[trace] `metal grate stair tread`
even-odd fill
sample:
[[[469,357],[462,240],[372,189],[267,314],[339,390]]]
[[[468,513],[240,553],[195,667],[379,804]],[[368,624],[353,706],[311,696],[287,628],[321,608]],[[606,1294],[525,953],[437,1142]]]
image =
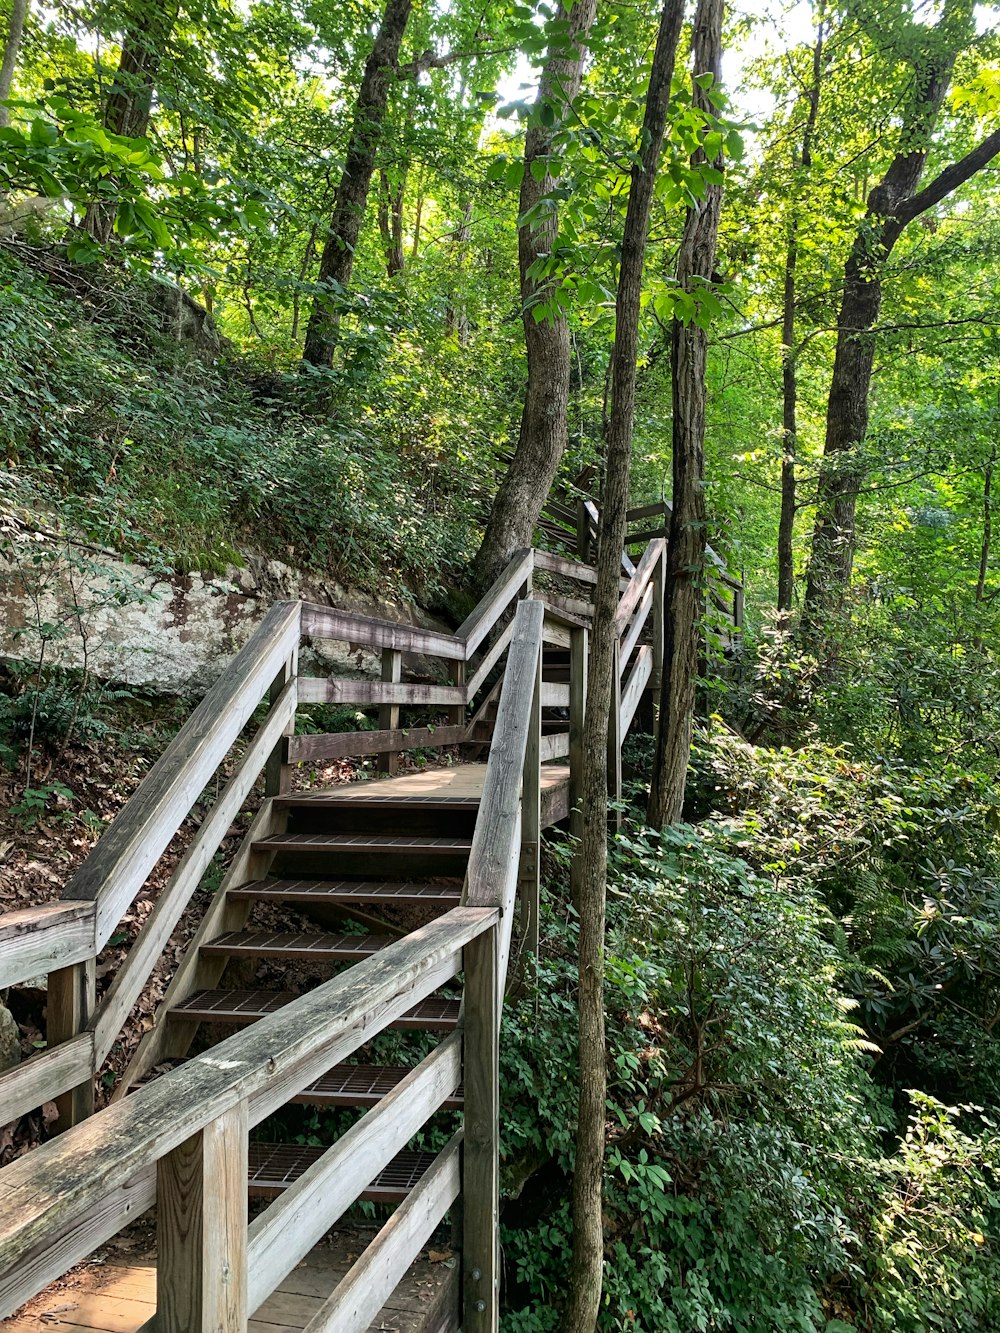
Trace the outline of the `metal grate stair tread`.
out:
[[[251,931],[234,931],[223,934],[201,946],[202,952],[208,956],[280,958],[290,961],[314,961],[323,962],[356,961],[367,958],[394,942],[395,937],[386,935]]]
[[[168,1012],[169,1019],[221,1023],[240,1026],[255,1022],[275,1012],[298,997],[294,992],[222,990],[202,990],[175,1005]],[[457,999],[429,996],[388,1025],[395,1029],[449,1032],[458,1026],[460,1003]]]
[[[455,906],[460,903],[461,884],[433,884],[401,881],[296,879],[275,879],[253,882],[229,891],[230,899],[296,902],[325,902],[351,904],[380,903]]]
[[[292,1101],[333,1106],[366,1107],[375,1104],[394,1089],[412,1070],[406,1066],[350,1065],[345,1063],[337,1065],[305,1088]],[[443,1110],[461,1109],[464,1099],[464,1089],[460,1085],[442,1105]]]
[[[270,1196],[278,1195],[300,1178],[326,1151],[323,1147],[259,1143],[251,1142],[249,1149],[249,1187],[251,1194]],[[436,1154],[427,1152],[401,1152],[387,1165],[358,1197],[364,1200],[386,1203],[401,1203],[436,1159]]]

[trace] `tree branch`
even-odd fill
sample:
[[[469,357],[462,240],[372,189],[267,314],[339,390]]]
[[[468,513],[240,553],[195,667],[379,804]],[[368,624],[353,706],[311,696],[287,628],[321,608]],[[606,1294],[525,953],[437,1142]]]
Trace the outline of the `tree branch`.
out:
[[[921,190],[901,202],[891,215],[901,229],[911,221],[940,202],[988,163],[1000,152],[1000,129],[998,129],[962,158],[941,171],[937,177]]]

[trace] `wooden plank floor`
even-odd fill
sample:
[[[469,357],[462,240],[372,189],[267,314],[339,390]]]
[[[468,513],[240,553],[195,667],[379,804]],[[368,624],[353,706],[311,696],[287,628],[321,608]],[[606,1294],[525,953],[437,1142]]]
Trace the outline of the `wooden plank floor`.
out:
[[[469,763],[446,768],[437,768],[390,778],[376,779],[296,794],[298,798],[315,797],[319,802],[327,792],[339,800],[374,801],[386,798],[476,800],[482,796],[487,764]],[[543,825],[550,825],[568,814],[570,770],[568,764],[547,763],[541,766],[541,797]]]
[[[40,1295],[16,1316],[0,1322],[5,1333],[134,1333],[155,1314],[156,1269],[152,1264],[115,1256],[113,1263],[86,1265],[74,1271],[48,1292]],[[368,1237],[352,1237],[353,1245],[338,1237],[332,1248],[317,1248],[293,1270],[248,1322],[249,1333],[300,1333],[320,1308]],[[443,1333],[457,1328],[458,1258],[432,1263],[425,1255],[416,1261],[368,1333]]]

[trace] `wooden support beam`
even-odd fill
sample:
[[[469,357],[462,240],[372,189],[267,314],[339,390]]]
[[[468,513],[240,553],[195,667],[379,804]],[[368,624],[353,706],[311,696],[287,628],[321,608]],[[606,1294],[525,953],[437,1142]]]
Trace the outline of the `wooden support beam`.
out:
[[[383,648],[381,662],[381,680],[386,683],[398,684],[401,680],[402,654],[398,649]],[[387,703],[380,705],[378,718],[380,730],[390,731],[399,729],[400,711],[398,703]],[[389,750],[379,755],[377,765],[377,771],[390,777],[398,771],[399,755],[398,750]]]
[[[539,937],[540,897],[541,786],[540,775],[541,753],[541,714],[543,690],[541,679],[541,644],[539,644],[537,671],[529,705],[530,713],[525,749],[521,790],[521,838],[518,881],[522,952],[537,957]]]
[[[586,707],[589,632],[585,627],[571,631],[570,658],[570,712],[569,735],[570,785],[569,798],[571,835],[578,840],[582,835],[582,807],[584,780],[584,762],[583,739]]]
[[[391,750],[404,751],[416,748],[429,748],[449,746],[470,741],[480,741],[489,739],[489,725],[478,715],[468,725],[413,728],[297,736],[290,741],[289,752],[292,763],[315,762],[327,759],[376,754]]]
[[[464,1076],[463,1231],[462,1259],[463,1279],[462,1333],[498,1333],[499,1325],[499,1045],[498,1036],[500,1013],[498,994],[499,932],[495,929],[483,934],[465,948]]]
[[[243,1101],[226,1111],[159,1160],[157,1171],[157,1333],[247,1333],[247,1178],[248,1138],[247,1103]]]
[[[304,636],[341,640],[353,645],[398,649],[406,653],[464,660],[466,653],[465,642],[453,635],[396,622],[355,615],[327,606],[303,602],[301,606],[301,631]]]
[[[288,759],[288,739],[294,735],[296,702],[294,682],[298,671],[298,651],[297,646],[277,674],[269,689],[269,715],[285,705],[288,691],[291,686],[292,700],[290,716],[284,719],[281,736],[267,759],[265,774],[265,796],[275,796],[285,794],[291,790],[292,774]]]
[[[95,959],[92,957],[69,967],[49,973],[46,1010],[47,1046],[52,1051],[64,1043],[72,1042],[88,1027],[95,1006],[96,988]],[[92,1067],[86,1078],[56,1098],[58,1113],[56,1129],[60,1133],[80,1123],[94,1112],[94,1071]]]
[[[466,695],[464,685],[438,685],[421,682],[409,683],[387,683],[341,678],[300,677],[298,685],[299,702],[306,703],[354,704],[366,707],[388,704],[411,706],[439,705],[464,707]]]
[[[0,1124],[9,1124],[31,1111],[90,1080],[95,1069],[93,1033],[84,1032],[42,1053],[34,1056],[0,1076]]]

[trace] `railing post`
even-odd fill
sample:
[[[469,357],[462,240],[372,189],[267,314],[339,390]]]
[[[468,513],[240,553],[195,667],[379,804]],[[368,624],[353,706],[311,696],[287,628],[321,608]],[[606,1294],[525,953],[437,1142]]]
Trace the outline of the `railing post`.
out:
[[[588,630],[584,626],[570,630],[570,661],[569,746],[570,779],[569,796],[571,834],[576,840],[582,836],[583,762],[583,739],[586,704],[588,661]]]
[[[381,660],[381,680],[387,683],[399,683],[401,679],[402,653],[398,650],[383,648]],[[380,730],[395,730],[399,727],[400,709],[398,704],[384,704],[379,706],[378,723]],[[378,755],[377,770],[381,773],[391,776],[398,771],[399,757],[398,750]]]
[[[246,1101],[239,1103],[157,1162],[157,1333],[247,1333],[247,1282],[246,1259],[248,1218],[247,1191],[248,1122]]]
[[[609,717],[607,760],[609,802],[620,802],[622,795],[621,672],[620,653],[620,641],[615,641],[613,653],[612,689]],[[609,822],[615,830],[621,826],[621,814],[617,809],[610,813]]]
[[[295,719],[293,714],[280,741],[268,758],[265,769],[265,795],[271,797],[286,794],[291,790],[292,780],[292,771],[288,761],[288,738],[294,735]],[[298,650],[297,647],[285,662],[269,688],[268,701],[273,705],[289,682],[296,677],[298,666]]]
[[[664,605],[666,558],[665,548],[657,562],[653,577],[653,600],[652,605],[653,627],[653,659],[650,685],[653,705],[654,737],[659,735],[659,709],[665,646]]]
[[[541,825],[540,796],[541,732],[541,706],[540,701],[542,666],[541,644],[540,647],[531,703],[522,779],[521,810],[521,843],[518,880],[522,951],[537,956],[539,935],[540,891],[540,847]]]
[[[464,1136],[462,1201],[463,1223],[463,1333],[499,1333],[499,1175],[498,1152],[499,1120],[499,926],[492,927],[464,948],[465,991],[464,1022]]]
[[[96,1002],[96,984],[95,959],[90,959],[49,973],[47,986],[46,1025],[47,1047],[51,1049],[75,1037],[86,1028],[93,1014]],[[86,1082],[66,1091],[56,1099],[58,1117],[55,1127],[59,1133],[81,1122],[94,1113],[94,1075],[93,1071]]]

